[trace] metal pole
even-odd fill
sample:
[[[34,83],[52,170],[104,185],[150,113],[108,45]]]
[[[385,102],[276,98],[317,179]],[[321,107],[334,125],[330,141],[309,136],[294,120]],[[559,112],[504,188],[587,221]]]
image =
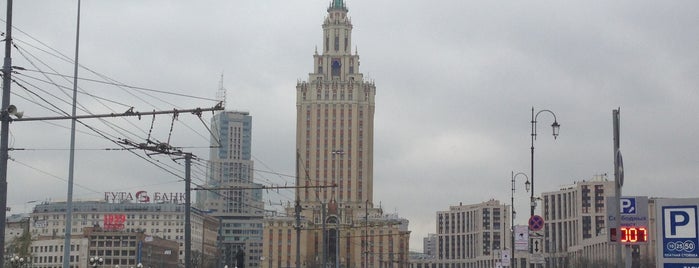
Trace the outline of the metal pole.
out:
[[[323,239],[322,248],[322,268],[326,268],[326,251],[327,245],[326,224],[326,219],[325,203],[321,202],[321,206],[322,228],[322,241]]]
[[[620,205],[620,200],[622,191],[618,169],[619,164],[617,160],[619,151],[620,143],[620,109],[614,109],[613,112],[613,138],[614,146],[613,150],[615,185],[615,194],[614,199],[618,208]],[[610,226],[613,228],[616,228],[617,234],[616,259],[616,267],[623,267],[622,256],[622,250],[623,246],[620,240],[620,232],[621,216],[620,209],[616,209],[615,214],[616,220],[614,226]]]
[[[369,200],[367,199],[365,203],[365,242],[364,240],[365,246],[365,253],[364,251],[365,257],[365,263],[364,268],[368,268],[368,259],[369,251],[368,232],[368,208]]]
[[[530,217],[534,216],[535,205],[534,192],[534,147],[535,133],[536,123],[534,113],[534,107],[532,107],[531,130],[531,158],[530,156],[531,162],[530,170],[531,182],[530,208],[531,209],[530,213]],[[530,258],[533,251],[533,244],[532,246],[533,240],[530,233],[529,242],[529,248]],[[532,266],[534,265],[529,265]]]
[[[189,268],[191,264],[191,220],[190,216],[191,212],[191,195],[190,197],[191,189],[191,160],[192,156],[190,153],[186,153],[185,156],[185,253],[184,251],[185,259],[185,268]]]
[[[512,185],[511,190],[511,221],[511,247],[510,264],[511,268],[513,266],[515,258],[514,257],[515,252],[514,245],[515,234],[514,233],[514,222],[515,212],[514,207],[515,207],[514,203],[515,181],[514,175],[514,171],[512,171],[511,174],[511,181]]]
[[[68,184],[66,208],[67,212],[66,211],[64,247],[63,266],[65,268],[70,268],[70,251],[69,251],[72,232],[72,202],[73,194],[74,174],[75,152],[75,143],[76,119],[72,119],[71,122],[70,148],[69,159]],[[73,89],[72,110],[71,116],[76,116],[77,91],[78,73],[79,40],[80,26],[80,13],[81,1],[78,0],[77,16],[76,37],[74,71]]]
[[[301,214],[300,195],[300,189],[297,189],[296,192],[295,208],[296,238],[296,268],[300,268],[300,250],[301,228],[301,217],[300,212]],[[300,157],[297,149],[296,156],[296,186],[300,186],[299,169],[299,159]],[[271,259],[269,268],[271,268]],[[269,251],[272,253],[272,250]]]
[[[7,12],[5,37],[5,52],[4,63],[2,71],[3,77],[3,84],[2,103],[0,115],[1,124],[0,131],[0,235],[0,254],[5,254],[5,233],[7,198],[7,170],[9,139],[9,126],[10,118],[7,109],[10,103],[10,97],[11,75],[12,70],[11,63],[11,51],[12,37],[11,33],[12,27],[12,0],[7,0]],[[0,263],[0,268],[4,267],[4,261]]]
[[[301,220],[300,216],[301,206],[299,200],[297,199],[295,203],[295,217],[296,227],[295,225],[296,233],[296,268],[300,268],[300,258],[301,260],[300,254],[300,250],[301,228],[300,223],[301,225]],[[271,249],[270,252],[271,254]]]
[[[530,174],[531,184],[530,209],[531,207],[530,217],[534,215],[535,209],[534,190],[535,192],[534,183],[534,142],[536,134],[535,132],[536,124],[534,113],[534,109],[532,106],[531,132],[531,165]]]

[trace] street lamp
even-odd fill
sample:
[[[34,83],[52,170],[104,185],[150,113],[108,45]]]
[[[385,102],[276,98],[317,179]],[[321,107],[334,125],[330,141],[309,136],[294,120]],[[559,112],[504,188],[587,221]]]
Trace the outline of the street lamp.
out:
[[[98,267],[98,266],[103,264],[104,263],[104,259],[100,257],[91,257],[89,260],[89,264],[93,267]]]
[[[16,255],[15,256],[10,258],[10,261],[13,267],[22,267],[25,261],[26,260],[22,257],[20,257]]]
[[[557,121],[556,116],[552,111],[548,110],[541,110],[534,114],[534,108],[532,107],[531,132],[531,172],[530,176],[531,182],[531,194],[530,199],[531,205],[530,203],[531,209],[530,216],[534,216],[535,206],[536,208],[536,203],[534,197],[534,142],[536,138],[537,132],[537,119],[539,115],[543,112],[548,112],[553,116],[554,120],[551,126],[553,131],[553,136],[555,140],[559,134],[560,125]]]
[[[516,188],[515,185],[515,179],[520,175],[524,176],[527,179],[525,183],[525,188],[527,192],[529,192],[531,184],[526,174],[521,172],[516,173],[516,174],[512,171],[511,179],[511,183],[512,187],[511,188],[512,192],[511,197],[511,230],[512,228],[511,235],[512,237],[511,242],[511,246],[510,265],[513,266],[515,250],[514,243],[515,238],[514,227],[514,220],[516,215],[516,211],[514,209],[515,206],[514,201],[514,193]]]

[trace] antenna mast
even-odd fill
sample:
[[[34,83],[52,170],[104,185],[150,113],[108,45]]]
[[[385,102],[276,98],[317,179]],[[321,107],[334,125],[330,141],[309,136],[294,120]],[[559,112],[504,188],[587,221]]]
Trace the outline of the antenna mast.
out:
[[[227,107],[225,106],[226,102],[226,88],[224,88],[223,83],[223,78],[224,76],[222,72],[219,83],[219,87],[216,95],[216,99],[220,101],[223,105],[223,107]]]

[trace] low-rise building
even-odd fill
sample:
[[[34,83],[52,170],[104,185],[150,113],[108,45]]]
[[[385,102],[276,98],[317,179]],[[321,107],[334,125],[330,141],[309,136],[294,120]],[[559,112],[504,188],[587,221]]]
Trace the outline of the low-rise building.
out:
[[[171,252],[169,256],[179,256],[179,263],[184,263],[184,245],[185,209],[182,203],[147,203],[123,201],[119,202],[93,201],[79,201],[72,204],[73,209],[71,237],[79,237],[96,228],[106,231],[128,234],[140,233],[147,237],[152,237],[156,240],[165,240],[174,241],[178,246],[177,252]],[[192,260],[204,267],[213,267],[218,259],[217,251],[217,236],[219,229],[219,221],[197,209],[191,208]],[[31,215],[30,231],[34,240],[40,241],[63,240],[65,233],[66,202],[45,202],[35,206]],[[62,252],[63,243],[49,242],[41,242],[47,244],[45,248],[38,248],[38,253],[44,253],[43,249],[49,250],[56,249]],[[63,262],[61,254],[59,258],[48,256],[42,258],[46,263],[59,264]],[[127,257],[135,260],[139,255],[127,250]],[[77,252],[74,258],[83,258],[88,257]],[[118,236],[111,235],[113,240]]]

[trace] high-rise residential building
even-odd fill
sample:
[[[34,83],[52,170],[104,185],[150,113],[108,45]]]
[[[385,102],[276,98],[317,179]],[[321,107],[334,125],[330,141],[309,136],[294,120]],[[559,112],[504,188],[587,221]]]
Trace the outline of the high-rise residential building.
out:
[[[548,263],[554,267],[610,267],[615,265],[615,254],[616,244],[609,243],[609,228],[608,215],[613,212],[608,211],[605,199],[614,197],[615,191],[614,181],[607,180],[606,175],[598,175],[589,180],[576,181],[573,185],[565,186],[556,191],[542,193],[544,226],[543,233],[544,253],[548,259]],[[634,254],[635,262],[643,261],[649,264],[654,257],[654,252],[651,247],[654,240],[651,235],[648,243],[641,243],[632,246]],[[651,223],[655,221],[655,217],[651,212],[648,223],[651,233],[655,232]],[[651,208],[654,201],[652,198],[648,203]]]
[[[494,199],[478,204],[452,206],[446,211],[438,211],[436,216],[437,228],[437,247],[436,254],[438,267],[449,268],[482,267],[496,267],[496,263],[501,261],[503,250],[509,249],[510,241],[510,225],[509,221],[510,207]]]
[[[614,195],[614,182],[607,180],[603,175],[589,180],[577,181],[572,185],[562,187],[559,191],[546,192],[542,193],[543,217],[545,222],[543,230],[544,253],[550,258],[550,262],[560,265],[572,264],[568,254],[578,247],[585,246],[598,249],[576,258],[588,260],[613,260],[613,246],[607,243],[607,227],[606,218],[607,212],[605,207],[606,197]]]
[[[264,203],[262,199],[262,186],[253,182],[252,139],[252,118],[247,112],[223,111],[215,114],[212,119],[212,128],[211,147],[206,186],[210,191],[198,191],[197,200],[198,206],[220,220],[219,247],[221,251],[221,266],[258,267],[260,262],[264,211]],[[244,264],[238,263],[240,259],[245,259]]]
[[[409,233],[406,220],[394,215],[385,215],[380,207],[374,207],[373,184],[374,119],[376,88],[374,82],[365,80],[359,69],[359,56],[356,50],[352,50],[352,24],[344,0],[331,0],[322,27],[322,46],[313,55],[313,69],[310,73],[307,81],[299,82],[296,87],[297,120],[296,153],[298,173],[296,195],[301,216],[300,224],[296,223],[294,206],[287,207],[286,215],[267,218],[265,224],[263,259],[262,267],[319,267],[332,264],[344,267],[382,267],[390,265],[407,266]]]

